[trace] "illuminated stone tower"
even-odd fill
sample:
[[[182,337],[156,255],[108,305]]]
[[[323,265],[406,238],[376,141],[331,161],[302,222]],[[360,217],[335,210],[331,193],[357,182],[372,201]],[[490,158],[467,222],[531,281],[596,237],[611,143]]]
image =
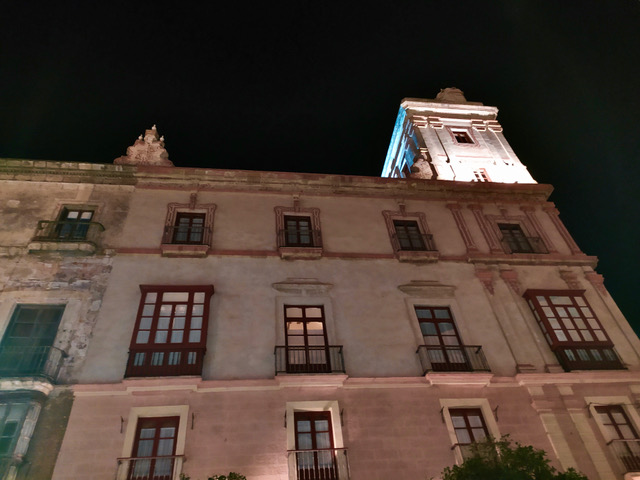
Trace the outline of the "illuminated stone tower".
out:
[[[501,125],[497,121],[498,108],[466,100],[462,91],[456,88],[445,88],[433,100],[409,98],[402,100],[381,177],[419,178],[428,179],[509,183],[536,183],[504,138]]]

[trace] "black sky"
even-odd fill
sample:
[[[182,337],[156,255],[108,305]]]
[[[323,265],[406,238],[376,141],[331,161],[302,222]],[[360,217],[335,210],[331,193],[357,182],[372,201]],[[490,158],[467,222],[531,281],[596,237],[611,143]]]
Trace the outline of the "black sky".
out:
[[[512,146],[537,181],[554,185],[552,199],[583,251],[600,257],[599,271],[623,312],[640,333],[640,314],[636,278],[640,264],[640,134],[640,0],[534,0],[374,2],[242,2],[200,5],[193,2],[13,2],[2,6],[0,18],[0,157],[110,163],[154,122],[165,137],[171,160],[178,166],[311,172],[379,176],[401,98],[405,97],[433,98],[442,87],[461,87],[468,99],[500,107],[499,119]]]

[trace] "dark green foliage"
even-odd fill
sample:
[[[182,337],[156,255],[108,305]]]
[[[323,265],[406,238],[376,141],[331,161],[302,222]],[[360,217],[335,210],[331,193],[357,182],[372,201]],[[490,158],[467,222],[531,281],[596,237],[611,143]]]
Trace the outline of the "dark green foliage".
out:
[[[523,446],[517,443],[513,446],[509,438],[506,436],[499,440],[489,438],[484,441],[471,445],[471,456],[459,466],[446,467],[442,473],[442,480],[588,480],[587,477],[571,469],[562,473],[551,467],[544,451],[535,449],[531,446]]]
[[[228,475],[215,475],[211,476],[206,480],[247,480],[245,476],[231,471]],[[184,474],[180,474],[180,480],[190,480],[191,477]]]

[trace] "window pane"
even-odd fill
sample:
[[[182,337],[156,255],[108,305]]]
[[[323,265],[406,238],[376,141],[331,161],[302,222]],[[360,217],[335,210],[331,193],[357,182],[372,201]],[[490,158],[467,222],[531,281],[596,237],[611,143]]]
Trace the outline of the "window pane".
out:
[[[152,318],[150,317],[142,317],[140,323],[140,330],[149,330],[151,327],[152,322]]]
[[[155,343],[166,343],[167,341],[167,331],[165,330],[161,331],[157,331],[155,337]]]
[[[571,298],[567,296],[550,296],[550,300],[553,305],[571,305],[572,303]]]
[[[187,292],[167,292],[163,293],[163,301],[168,302],[186,302],[188,301],[189,293]]]
[[[432,314],[430,310],[428,309],[424,309],[416,308],[416,311],[418,318],[423,319],[430,319],[432,318]]]
[[[298,307],[287,307],[286,310],[286,316],[290,318],[301,318],[302,316],[302,308]]]
[[[181,343],[183,339],[183,331],[181,330],[176,330],[178,331],[173,331],[171,335],[171,343]]]
[[[192,309],[192,315],[202,315],[204,311],[204,306],[202,305],[194,305]]]
[[[157,298],[157,293],[155,292],[151,292],[153,293],[148,293],[146,294],[145,303],[154,303],[155,305]]]
[[[143,308],[143,310],[142,315],[149,316],[153,315],[155,309],[155,305],[145,305]]]
[[[148,342],[149,338],[149,331],[139,331],[136,338],[136,343],[139,344],[145,344]]]
[[[170,317],[159,317],[158,322],[158,329],[165,330],[169,328],[170,321]]]
[[[172,328],[175,329],[181,330],[184,329],[185,325],[185,317],[175,317],[173,321],[173,324]]]
[[[306,309],[306,316],[309,318],[322,318],[322,312],[321,308],[313,307]]]
[[[199,330],[193,330],[189,332],[189,342],[192,343],[196,343],[200,342],[201,338],[201,331]]]
[[[180,305],[176,305],[174,314],[179,316],[186,315],[187,309],[187,305],[181,304]]]
[[[191,322],[191,328],[194,329],[201,329],[202,327],[202,317],[192,317]]]
[[[202,292],[198,292],[194,293],[194,303],[199,304],[203,304],[205,300],[205,294]]]

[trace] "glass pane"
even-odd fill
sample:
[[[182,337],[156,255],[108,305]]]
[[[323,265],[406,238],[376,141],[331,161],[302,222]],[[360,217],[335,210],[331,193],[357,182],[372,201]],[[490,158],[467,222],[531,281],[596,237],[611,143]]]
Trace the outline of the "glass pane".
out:
[[[310,432],[311,430],[311,425],[310,421],[306,420],[299,420],[298,422],[297,420],[297,425],[296,430],[299,432]]]
[[[170,316],[172,312],[172,306],[167,304],[163,304],[160,308],[160,315],[165,316]]]
[[[329,435],[326,431],[322,433],[317,433],[316,436],[316,448],[320,449],[325,448],[330,448],[331,446],[331,440]]]
[[[138,444],[138,448],[137,455],[139,457],[144,457],[151,456],[153,451],[153,440],[140,440]]]
[[[149,331],[139,331],[136,338],[136,343],[139,344],[144,344],[148,342],[149,338]]]
[[[581,307],[581,310],[584,316],[587,317],[593,317],[593,315],[589,308],[587,307]]]
[[[152,316],[155,308],[155,305],[145,305],[143,308],[143,310],[142,315],[147,316]]]
[[[545,297],[541,296],[537,296],[536,298],[540,305],[542,306],[546,306],[548,305]]]
[[[592,334],[587,330],[582,330],[580,331],[584,339],[584,341],[592,341],[594,340]]]
[[[559,329],[561,328],[559,323],[557,319],[553,318],[550,318],[548,319],[550,324],[553,329]]]
[[[175,317],[173,321],[173,329],[177,329],[179,330],[184,329],[185,323],[185,317]]]
[[[423,318],[427,319],[431,319],[432,317],[431,311],[427,309],[416,309],[416,313],[418,318],[423,319]]]
[[[441,319],[447,319],[451,318],[450,313],[448,309],[436,309],[434,310],[435,316],[436,318]]]
[[[204,303],[205,299],[205,293],[201,292],[197,292],[195,293],[194,294],[194,303],[199,304],[200,304]]]
[[[290,334],[302,334],[303,332],[303,323],[301,322],[287,322],[287,332]]]
[[[440,322],[439,325],[440,331],[442,335],[455,335],[455,328],[453,324],[448,322]]]
[[[140,432],[140,438],[142,439],[153,438],[155,434],[155,428],[142,428]]]
[[[188,301],[189,293],[187,292],[165,292],[163,295],[163,301],[170,302],[186,302]]]
[[[580,336],[576,330],[569,330],[568,332],[572,340],[577,342],[581,341],[581,340]]]
[[[176,305],[174,314],[180,316],[186,315],[187,309],[187,305],[181,304],[177,305]]]
[[[543,311],[544,315],[548,318],[553,317],[555,317],[555,315],[553,311],[550,307],[543,307]]]
[[[155,337],[155,343],[166,343],[168,335],[166,330],[162,330],[164,331],[157,331]]]
[[[196,343],[200,342],[201,338],[201,331],[199,330],[191,330],[189,333],[189,342],[192,343]]]
[[[422,334],[425,335],[437,335],[437,332],[436,327],[433,323],[429,322],[420,322],[420,326]]]
[[[551,295],[550,300],[553,305],[571,305],[572,303],[571,298],[567,296],[552,296]]]
[[[202,327],[202,317],[192,317],[191,322],[191,328],[194,329],[201,329]]]
[[[579,329],[585,329],[586,327],[585,323],[582,318],[578,318],[580,317],[574,319],[575,324],[576,324]]]
[[[304,450],[307,449],[312,449],[312,435],[309,433],[298,433],[297,437],[298,441],[298,449]]]
[[[456,430],[456,436],[459,444],[467,444],[471,443],[472,440],[470,436],[468,431],[465,429],[464,430],[460,429],[461,430]]]
[[[568,314],[565,308],[561,307],[557,307],[557,312],[560,317],[568,317]]]
[[[321,308],[313,307],[306,309],[306,316],[309,318],[322,318],[322,312]]]
[[[460,427],[464,427],[466,426],[465,422],[464,417],[456,416],[452,416],[452,420],[453,426],[457,428]]]
[[[151,361],[151,365],[155,366],[159,366],[163,364],[164,362],[164,352],[153,352],[152,354]]]
[[[286,316],[289,318],[301,318],[302,316],[302,308],[296,307],[287,307],[286,310]]]
[[[140,322],[140,326],[139,329],[142,330],[149,330],[151,327],[152,322],[152,318],[148,317],[142,317]]]
[[[181,330],[176,330],[178,331],[173,331],[171,335],[171,343],[181,343],[183,339],[183,331]]]
[[[567,338],[565,334],[562,330],[554,330],[554,332],[558,341],[567,341]]]
[[[480,428],[473,428],[472,431],[474,437],[474,441],[479,441],[485,438],[486,436],[484,429]]]
[[[323,334],[323,324],[320,322],[308,322],[307,325],[307,331],[309,335]]]
[[[606,336],[603,331],[599,330],[597,330],[594,332],[598,340],[602,341],[606,341],[607,340]]]
[[[171,455],[173,452],[173,442],[174,442],[172,438],[168,439],[160,439],[158,443],[158,452],[157,450],[158,455]]]
[[[155,292],[151,292],[153,293],[148,293],[146,294],[145,303],[156,303],[157,297],[157,293]]]
[[[169,328],[170,321],[170,317],[160,317],[158,320],[158,329],[165,330]]]
[[[82,212],[80,219],[86,221],[91,220],[93,213],[94,212]]]
[[[204,307],[204,305],[194,305],[192,309],[192,315],[203,315]]]
[[[468,417],[469,423],[471,427],[481,427],[482,425],[482,421],[480,416],[476,415],[469,415]]]

